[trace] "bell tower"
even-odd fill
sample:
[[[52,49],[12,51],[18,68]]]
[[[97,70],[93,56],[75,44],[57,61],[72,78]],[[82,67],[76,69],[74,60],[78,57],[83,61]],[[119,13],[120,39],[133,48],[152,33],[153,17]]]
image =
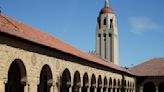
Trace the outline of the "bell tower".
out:
[[[101,10],[97,19],[96,32],[96,54],[102,58],[108,60],[106,61],[111,62],[117,65],[118,65],[118,34],[117,30],[116,17],[112,9],[112,8],[109,7],[109,1],[107,0],[105,0],[105,4],[103,8]]]

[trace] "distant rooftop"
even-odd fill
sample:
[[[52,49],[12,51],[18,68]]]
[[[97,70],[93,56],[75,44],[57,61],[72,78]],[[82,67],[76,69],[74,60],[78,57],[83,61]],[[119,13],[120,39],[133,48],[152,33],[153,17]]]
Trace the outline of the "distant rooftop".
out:
[[[164,76],[164,58],[156,58],[152,59],[141,64],[135,66],[131,68],[129,68],[129,71],[138,76]]]

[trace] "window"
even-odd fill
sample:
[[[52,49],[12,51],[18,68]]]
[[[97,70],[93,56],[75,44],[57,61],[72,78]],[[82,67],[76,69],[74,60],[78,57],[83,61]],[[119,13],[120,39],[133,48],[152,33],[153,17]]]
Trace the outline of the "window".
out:
[[[107,25],[107,18],[104,18],[104,25]]]
[[[113,21],[114,20],[110,19],[110,28],[114,27],[113,26]]]

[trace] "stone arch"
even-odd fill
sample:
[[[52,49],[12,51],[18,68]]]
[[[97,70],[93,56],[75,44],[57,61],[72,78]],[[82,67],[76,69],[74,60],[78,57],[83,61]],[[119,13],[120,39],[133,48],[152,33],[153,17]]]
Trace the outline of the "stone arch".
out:
[[[108,84],[106,76],[104,78],[104,83],[103,92],[107,92]]]
[[[86,72],[83,76],[83,83],[82,92],[87,92],[87,90],[89,86],[89,81],[88,74]]]
[[[60,91],[63,92],[70,92],[69,89],[70,91],[71,85],[71,75],[69,70],[67,69],[65,69],[62,74],[61,79],[61,84]]]
[[[117,88],[117,84],[116,79],[114,79],[113,84],[113,92],[115,92],[116,88]]]
[[[74,76],[73,87],[72,92],[79,92],[79,88],[81,87],[81,83],[80,74],[77,70],[74,74]]]
[[[120,78],[119,80],[118,78],[117,88],[118,86],[117,91],[118,92],[120,92],[121,86]]]
[[[125,79],[124,82],[124,87],[127,87],[127,84]]]
[[[135,84],[134,81],[132,85],[133,89],[135,88]]]
[[[146,82],[144,85],[143,92],[156,92],[155,85],[151,82]]]
[[[162,82],[161,84],[160,82],[158,89],[159,91],[157,92],[163,92],[164,90],[164,82]]]
[[[124,80],[124,85],[123,83],[124,89],[123,88],[124,92],[127,90],[127,82],[128,81]]]
[[[109,81],[109,87],[108,92],[112,92],[112,84],[113,86],[112,78],[110,78]]]
[[[24,90],[24,86],[26,85],[27,79],[27,74],[26,69],[23,62],[19,59],[15,59],[11,64],[8,71],[8,80],[6,84],[5,85],[5,92],[23,92]]]
[[[51,91],[50,88],[52,85],[53,81],[52,72],[49,66],[47,64],[43,66],[41,71],[40,74],[40,82],[38,86],[38,92],[50,92]]]
[[[130,84],[129,80],[127,83],[127,92],[129,92]]]
[[[97,88],[97,92],[101,92],[102,86],[102,80],[101,75],[99,75],[98,80]]]
[[[129,83],[131,84],[130,87],[131,92],[133,91],[133,82]]]
[[[91,81],[91,83],[90,92],[95,92],[96,84],[96,78],[94,74],[92,74]]]

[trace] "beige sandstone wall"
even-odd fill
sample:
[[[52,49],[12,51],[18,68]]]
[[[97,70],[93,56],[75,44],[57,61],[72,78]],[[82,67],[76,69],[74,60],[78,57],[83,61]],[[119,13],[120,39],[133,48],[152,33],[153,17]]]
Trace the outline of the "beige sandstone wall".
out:
[[[42,67],[47,64],[50,68],[52,72],[53,78],[53,90],[55,90],[55,92],[58,92],[58,88],[57,85],[63,72],[66,68],[69,69],[69,70],[71,74],[71,80],[73,80],[74,73],[77,71],[80,73],[81,80],[81,84],[82,86],[82,82],[84,73],[87,73],[89,77],[89,80],[91,80],[92,73],[93,74],[95,74],[97,80],[99,75],[101,75],[102,81],[105,76],[107,77],[109,83],[109,78],[116,79],[117,82],[118,78],[120,80],[122,80],[122,75],[117,73],[115,73],[108,71],[103,70],[89,66],[80,64],[80,63],[69,61],[67,61],[63,59],[59,59],[55,57],[50,56],[37,53],[14,47],[4,44],[6,42],[1,42],[4,41],[14,44],[15,44],[13,39],[13,42],[11,39],[5,38],[5,41],[1,36],[0,38],[0,92],[4,92],[4,83],[6,83],[8,78],[8,71],[12,62],[16,59],[18,59],[22,61],[26,69],[27,73],[27,89],[25,89],[26,91],[29,90],[28,92],[37,92],[37,85],[39,84],[39,80]],[[126,80],[134,83],[134,78],[132,77],[125,76],[125,78]],[[32,49],[34,47],[28,47],[27,45],[27,47]],[[18,45],[24,45],[22,44],[24,43],[20,44]],[[18,44],[17,42],[16,44]]]

